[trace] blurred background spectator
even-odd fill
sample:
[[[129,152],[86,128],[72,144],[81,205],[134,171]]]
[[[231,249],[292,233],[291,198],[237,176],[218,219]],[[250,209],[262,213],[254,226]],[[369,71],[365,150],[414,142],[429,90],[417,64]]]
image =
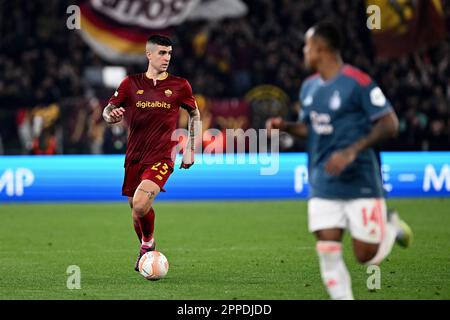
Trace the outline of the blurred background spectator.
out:
[[[303,36],[308,27],[323,19],[331,19],[341,25],[345,48],[343,52],[344,60],[364,70],[374,78],[393,104],[400,120],[400,136],[382,148],[386,150],[450,150],[450,2],[442,1],[447,33],[444,40],[433,46],[393,59],[377,59],[370,31],[366,27],[366,2],[362,0],[354,1],[315,0],[299,1],[244,0],[248,10],[247,16],[214,22],[193,20],[171,30],[171,36],[175,42],[170,72],[188,79],[200,100],[206,126],[221,129],[228,127],[262,128],[264,119],[273,114],[295,119],[300,107],[297,102],[300,85],[310,72],[303,65]],[[67,9],[71,1],[0,1],[0,153],[11,154],[100,153],[124,153],[127,135],[126,126],[105,126],[100,112],[115,89],[95,84],[95,70],[112,65],[95,54],[77,32],[66,29]],[[262,99],[252,100],[262,85],[271,85],[269,89],[276,101],[268,104]],[[127,74],[146,71],[146,63],[125,64]],[[240,112],[229,113],[232,121],[219,108],[232,108],[242,102],[248,103]],[[300,142],[289,142],[284,149],[288,151],[304,151],[304,144]],[[180,120],[180,126],[186,127],[185,114]]]

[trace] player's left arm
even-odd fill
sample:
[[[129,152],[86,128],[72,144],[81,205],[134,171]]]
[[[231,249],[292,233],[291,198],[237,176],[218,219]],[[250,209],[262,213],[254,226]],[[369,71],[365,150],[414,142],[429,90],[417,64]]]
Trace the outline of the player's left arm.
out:
[[[188,111],[189,117],[189,130],[188,128],[189,135],[186,150],[183,155],[183,159],[180,168],[188,169],[194,164],[195,146],[195,138],[199,135],[200,127],[200,113],[198,108]]]
[[[181,103],[181,106],[186,109],[189,115],[189,122],[188,131],[189,135],[187,143],[180,168],[189,169],[194,163],[196,139],[201,133],[201,122],[200,113],[196,102],[192,92],[192,89],[189,83],[186,80],[185,91],[185,96]]]
[[[364,150],[372,147],[391,138],[397,136],[399,128],[399,121],[389,101],[384,96],[380,88],[373,84],[365,88],[361,88],[362,94],[362,105],[368,115],[374,123],[368,134],[346,148],[333,153],[325,165],[325,170],[331,175],[337,176],[350,164],[354,161],[359,153]]]

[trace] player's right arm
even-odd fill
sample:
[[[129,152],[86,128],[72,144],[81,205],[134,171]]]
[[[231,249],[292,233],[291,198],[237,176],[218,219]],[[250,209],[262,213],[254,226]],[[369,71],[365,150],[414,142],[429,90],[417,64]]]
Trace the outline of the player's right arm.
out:
[[[106,122],[110,124],[118,123],[119,122],[123,119],[123,115],[125,111],[126,110],[122,107],[117,107],[114,105],[109,103],[104,109],[103,112],[103,117]]]
[[[336,150],[330,157],[325,166],[325,170],[331,175],[337,176],[350,164],[354,161],[359,153],[364,150],[371,148],[384,141],[397,136],[399,128],[399,121],[391,104],[380,89],[369,77],[370,81],[368,84],[358,86],[357,91],[360,95],[360,105],[367,115],[367,116],[373,123],[372,127],[368,133],[352,144],[341,150]]]
[[[107,123],[112,124],[120,122],[123,118],[123,115],[126,109],[121,106],[124,106],[126,102],[129,97],[130,78],[126,77],[121,83],[118,88],[113,95],[109,100],[108,105],[104,109],[102,114],[104,119]]]
[[[307,120],[308,118],[303,109],[301,107],[301,111],[299,113],[298,121],[292,122],[284,121],[281,117],[269,118],[266,122],[266,128],[268,131],[269,135],[271,135],[271,129],[278,129],[294,136],[301,138],[306,138],[308,135],[308,131]],[[303,100],[309,81],[305,81],[302,85],[300,92],[299,97],[300,105]]]
[[[282,131],[284,131],[294,136],[296,136],[302,138],[306,138],[308,133],[307,126],[305,123],[301,122],[290,122],[284,121],[281,117],[277,117],[275,118],[269,118],[266,122],[266,128],[270,134],[271,130],[274,129],[278,129]]]

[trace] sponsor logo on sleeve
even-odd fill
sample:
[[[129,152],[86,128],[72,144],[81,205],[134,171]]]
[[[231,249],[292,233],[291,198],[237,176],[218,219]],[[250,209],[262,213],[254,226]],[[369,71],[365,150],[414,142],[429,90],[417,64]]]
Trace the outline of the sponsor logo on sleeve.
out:
[[[373,105],[379,107],[383,107],[386,103],[386,99],[383,93],[379,87],[374,87],[370,92],[370,100]]]

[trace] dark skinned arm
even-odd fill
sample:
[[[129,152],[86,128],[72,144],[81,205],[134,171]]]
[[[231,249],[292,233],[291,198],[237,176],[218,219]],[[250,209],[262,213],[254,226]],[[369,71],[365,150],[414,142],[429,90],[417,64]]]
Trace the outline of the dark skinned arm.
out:
[[[296,122],[288,122],[284,121],[281,117],[276,117],[278,118],[271,118],[267,120],[266,124],[266,128],[270,135],[270,130],[274,129],[278,129],[282,131],[284,131],[294,136],[302,138],[306,138],[307,136],[307,131],[308,133],[307,127],[304,123]]]
[[[354,161],[359,153],[364,150],[396,136],[398,133],[399,124],[397,116],[393,111],[380,118],[376,121],[368,135],[365,136],[346,148],[333,153],[325,165],[325,169],[330,175],[337,176],[350,164]]]

